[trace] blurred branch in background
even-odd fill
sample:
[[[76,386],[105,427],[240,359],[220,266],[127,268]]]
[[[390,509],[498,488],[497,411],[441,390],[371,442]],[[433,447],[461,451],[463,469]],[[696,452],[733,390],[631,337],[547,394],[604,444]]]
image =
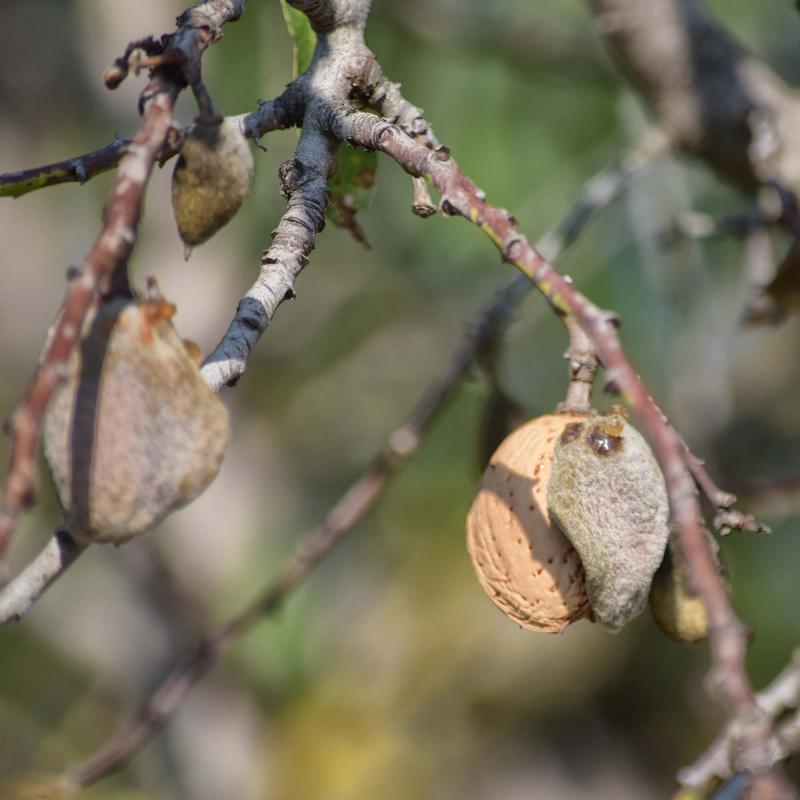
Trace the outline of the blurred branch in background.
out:
[[[775,323],[789,310],[797,309],[800,283],[800,218],[797,199],[800,194],[800,96],[765,64],[743,48],[694,0],[588,0],[598,31],[622,73],[640,95],[676,150],[700,159],[762,207],[764,188],[774,191],[778,211],[765,212],[790,233],[795,240],[781,266],[771,255],[765,234],[748,213],[719,224],[696,217],[685,219],[672,234],[704,236],[727,232],[748,235],[748,254],[745,273],[752,288],[744,318],[751,323]]]
[[[774,680],[771,684],[756,695],[756,701],[775,726],[777,738],[780,744],[779,760],[786,759],[800,747],[800,683],[800,651],[795,651],[791,662]],[[729,727],[694,764],[680,771],[678,779],[687,790],[700,793],[704,796],[720,780],[727,781],[734,777],[735,771],[731,763],[732,749],[735,745],[736,731]],[[734,785],[729,796],[742,797],[742,792]],[[733,791],[739,791],[734,796]]]

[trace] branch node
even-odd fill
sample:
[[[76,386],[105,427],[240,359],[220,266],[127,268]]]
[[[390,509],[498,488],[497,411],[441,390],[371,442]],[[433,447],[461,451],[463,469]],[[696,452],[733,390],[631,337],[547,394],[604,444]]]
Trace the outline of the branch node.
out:
[[[414,197],[412,205],[412,213],[422,218],[427,218],[436,213],[436,207],[431,197],[425,180],[421,177],[412,177],[412,184],[414,193]]]

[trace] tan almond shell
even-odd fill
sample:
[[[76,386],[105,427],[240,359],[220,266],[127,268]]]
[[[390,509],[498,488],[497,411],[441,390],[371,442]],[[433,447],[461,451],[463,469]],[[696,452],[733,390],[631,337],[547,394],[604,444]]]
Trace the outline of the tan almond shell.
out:
[[[567,424],[585,419],[574,414],[543,416],[528,422],[510,434],[494,453],[484,474],[467,518],[467,545],[470,558],[481,586],[495,605],[522,627],[532,631],[561,632],[567,625],[590,614],[582,565],[575,550],[555,523],[551,522],[547,507],[547,494],[554,444]]]

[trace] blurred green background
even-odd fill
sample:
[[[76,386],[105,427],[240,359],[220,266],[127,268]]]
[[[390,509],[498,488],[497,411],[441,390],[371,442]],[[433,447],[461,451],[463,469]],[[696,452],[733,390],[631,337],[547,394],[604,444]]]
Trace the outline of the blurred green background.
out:
[[[370,516],[279,614],[249,635],[190,696],[166,729],[118,776],[97,787],[96,797],[265,800],[652,798],[671,796],[676,768],[697,757],[719,724],[718,711],[702,692],[708,650],[665,641],[645,614],[614,637],[583,621],[559,637],[522,632],[491,605],[475,581],[464,547],[464,518],[480,473],[479,432],[489,390],[477,369],[447,408],[416,456]],[[102,744],[206,626],[222,621],[257,591],[355,476],[446,363],[476,308],[512,275],[483,236],[463,221],[411,216],[411,182],[395,165],[381,158],[375,202],[361,217],[372,251],[329,224],[297,286],[298,298],[280,309],[237,388],[222,393],[233,417],[233,439],[219,478],[207,493],[144,540],[89,551],[17,627],[0,630],[0,777],[62,769]],[[737,212],[743,201],[702,168],[672,159],[654,169],[597,220],[561,265],[581,290],[621,315],[627,350],[659,402],[724,487],[800,474],[798,320],[776,329],[744,330],[738,323],[745,296],[743,247],[738,241],[713,241],[662,251],[656,235],[683,211]],[[562,216],[586,179],[632,145],[646,125],[641,109],[610,68],[580,0],[481,2],[474,0],[382,0],[371,13],[367,42],[490,200],[511,210],[533,240]],[[114,94],[103,89],[101,73],[132,38],[169,31],[182,4],[155,0],[14,0],[4,3],[0,55],[0,172],[85,153],[135,129],[138,79],[130,79]],[[6,414],[22,395],[64,291],[66,267],[80,262],[98,230],[100,209],[114,176],[107,173],[82,186],[65,185],[1,203],[0,408]],[[295,131],[267,136],[268,153],[256,152],[256,188],[237,218],[185,263],[170,213],[168,166],[152,180],[132,270],[139,285],[151,273],[178,308],[175,326],[209,352],[258,272],[259,255],[282,211],[276,169],[293,151]],[[773,537],[734,536],[722,543],[736,608],[755,632],[749,663],[755,685],[765,684],[786,662],[800,637],[796,584],[800,520],[762,511]],[[223,112],[240,114],[279,92],[291,76],[291,49],[277,1],[250,0],[246,14],[205,57],[206,81]],[[516,317],[499,356],[503,387],[533,415],[553,409],[565,393],[564,332],[539,297],[530,296]],[[791,83],[800,80],[800,17],[791,4],[718,0],[708,5]],[[60,520],[46,479],[40,503],[21,526],[12,555],[15,571],[30,559]],[[188,124],[194,111],[185,97],[178,118]]]

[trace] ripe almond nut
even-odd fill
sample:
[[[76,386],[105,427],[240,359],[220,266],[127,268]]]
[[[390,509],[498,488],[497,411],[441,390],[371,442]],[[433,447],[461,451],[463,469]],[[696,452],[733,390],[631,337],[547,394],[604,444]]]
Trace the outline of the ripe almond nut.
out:
[[[547,506],[548,488],[551,477],[553,447],[567,425],[581,423],[585,417],[565,414],[543,416],[526,423],[509,435],[494,453],[484,474],[467,517],[467,543],[469,555],[480,584],[489,597],[506,615],[526,629],[547,632],[562,632],[566,626],[590,613],[582,565],[574,548],[552,520]]]
[[[655,573],[662,561],[670,531],[668,523],[668,499],[663,475],[646,441],[618,412],[605,416],[597,415],[570,423],[563,430],[555,443],[547,499],[550,514],[577,552],[586,575],[586,587],[594,618],[607,630],[616,631],[644,609]]]
[[[252,151],[236,119],[224,118],[220,123],[196,123],[182,145],[172,177],[172,206],[179,233],[186,247],[187,258],[193,247],[207,241],[236,214],[252,188],[254,169]]]
[[[170,321],[176,308],[159,297],[137,302],[125,296],[103,300],[86,321],[83,339],[69,358],[66,381],[56,390],[45,417],[43,437],[44,452],[71,532],[79,542],[111,542],[118,544],[157,525],[167,514],[194,499],[210,484],[219,470],[229,435],[228,412],[217,396],[208,388]]]

